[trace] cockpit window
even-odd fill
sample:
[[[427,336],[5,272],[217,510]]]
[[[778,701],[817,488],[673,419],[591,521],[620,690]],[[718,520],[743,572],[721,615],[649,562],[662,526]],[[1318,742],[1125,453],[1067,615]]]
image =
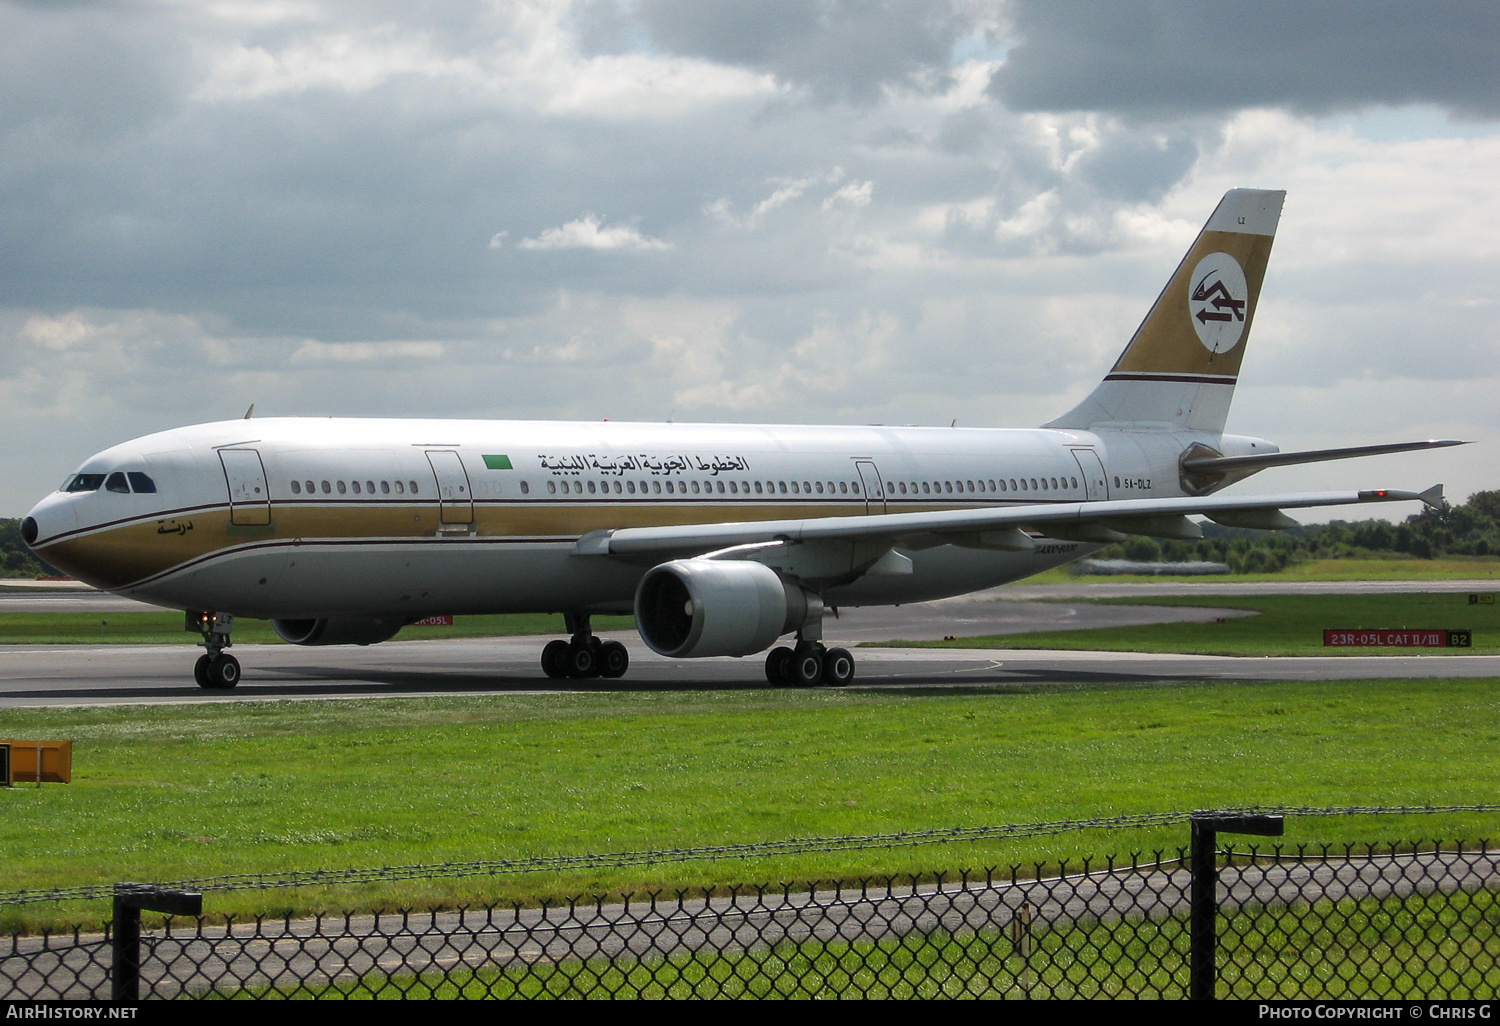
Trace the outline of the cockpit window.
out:
[[[108,476],[105,483],[105,487],[108,491],[128,494],[130,489],[125,476],[123,472],[114,472]]]
[[[132,489],[136,493],[140,494],[155,493],[157,489],[153,479],[147,474],[140,472],[126,472]]]
[[[95,474],[81,473],[76,475],[68,482],[63,490],[67,492],[81,492],[97,490],[104,482],[106,475],[102,474]]]

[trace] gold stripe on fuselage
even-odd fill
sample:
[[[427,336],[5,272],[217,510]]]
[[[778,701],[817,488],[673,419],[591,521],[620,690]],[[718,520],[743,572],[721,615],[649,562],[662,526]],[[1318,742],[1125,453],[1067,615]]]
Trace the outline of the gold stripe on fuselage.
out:
[[[326,504],[273,503],[271,523],[263,526],[232,525],[228,506],[180,515],[137,520],[70,536],[37,549],[47,562],[100,589],[121,590],[214,555],[250,546],[320,542],[433,539],[465,526],[440,523],[437,504],[367,505],[352,503]],[[571,541],[593,530],[864,515],[863,502],[827,504],[738,504],[731,502],[644,503],[523,501],[487,502],[475,502],[472,536],[489,539],[535,539]],[[990,503],[889,504],[889,513],[976,507]]]

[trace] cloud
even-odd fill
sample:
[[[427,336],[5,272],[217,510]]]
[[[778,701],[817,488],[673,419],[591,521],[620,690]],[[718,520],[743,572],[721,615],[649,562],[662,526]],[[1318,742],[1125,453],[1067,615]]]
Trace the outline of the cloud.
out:
[[[824,101],[876,102],[885,86],[940,88],[956,43],[994,20],[983,8],[969,3],[914,0],[640,0],[628,4],[605,1],[582,6],[577,18],[585,45],[604,52],[647,47],[669,53],[699,57],[721,64],[768,72]]]
[[[603,227],[601,219],[591,213],[582,218],[566,223],[560,227],[547,229],[534,238],[525,238],[518,243],[518,248],[532,250],[589,249],[597,250],[658,251],[672,249],[672,244],[663,240],[643,235],[634,228],[622,225]]]
[[[1274,0],[1253,4],[1229,4],[1200,0],[1159,0],[1151,3],[1073,4],[1036,0],[1016,0],[1009,9],[1018,39],[993,78],[992,93],[1015,111],[1095,111],[1158,119],[1222,114],[1249,107],[1276,106],[1311,114],[1376,106],[1433,103],[1460,117],[1500,118],[1500,7],[1485,0],[1457,0],[1439,5],[1386,2],[1351,4]]]

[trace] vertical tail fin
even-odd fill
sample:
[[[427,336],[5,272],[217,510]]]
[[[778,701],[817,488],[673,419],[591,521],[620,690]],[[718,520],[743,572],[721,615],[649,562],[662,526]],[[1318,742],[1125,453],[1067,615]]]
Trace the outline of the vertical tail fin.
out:
[[[1072,411],[1044,426],[1075,429],[1156,425],[1221,434],[1227,415],[1285,196],[1284,191],[1236,189],[1226,193],[1120,357],[1094,391]]]

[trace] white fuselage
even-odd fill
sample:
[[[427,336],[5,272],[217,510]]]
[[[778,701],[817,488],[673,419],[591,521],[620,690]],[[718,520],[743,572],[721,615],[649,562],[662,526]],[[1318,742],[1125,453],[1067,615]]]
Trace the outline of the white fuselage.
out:
[[[645,565],[577,555],[577,540],[592,531],[636,527],[1176,496],[1183,494],[1176,461],[1195,442],[1225,448],[1225,439],[1172,430],[1089,431],[494,421],[285,419],[220,422],[153,434],[106,450],[84,462],[79,474],[144,473],[156,491],[93,489],[54,492],[35,507],[36,551],[55,565],[102,588],[162,605],[262,617],[391,616],[530,611],[627,612]],[[1078,558],[1096,547],[1085,543],[1041,538],[1029,553],[935,544],[909,549],[911,574],[863,577],[827,587],[823,600],[833,606],[914,602],[972,591],[1021,578]]]

